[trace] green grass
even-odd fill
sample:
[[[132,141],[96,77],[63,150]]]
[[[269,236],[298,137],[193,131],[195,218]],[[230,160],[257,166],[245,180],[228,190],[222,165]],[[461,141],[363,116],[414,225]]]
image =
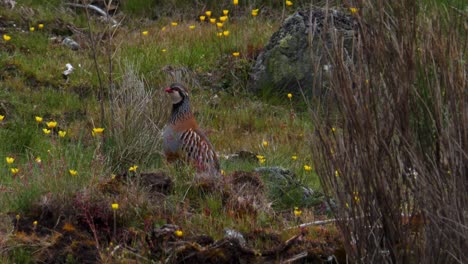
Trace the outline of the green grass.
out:
[[[312,165],[306,142],[313,126],[308,115],[297,106],[298,99],[289,100],[285,94],[276,95],[274,100],[247,92],[248,72],[254,57],[279,25],[276,19],[261,18],[234,12],[221,31],[213,24],[197,22],[196,17],[188,16],[169,18],[165,17],[157,21],[141,21],[134,17],[126,19],[123,26],[117,28],[110,45],[105,38],[99,39],[96,49],[97,64],[104,82],[106,120],[101,120],[100,103],[97,98],[99,85],[92,51],[89,47],[88,30],[84,13],[79,10],[69,13],[53,8],[55,1],[21,2],[35,10],[26,23],[21,19],[21,12],[0,10],[0,15],[7,20],[17,24],[19,28],[7,27],[6,32],[12,39],[0,47],[0,67],[8,69],[0,74],[0,114],[6,117],[0,124],[0,215],[20,215],[29,221],[47,221],[37,212],[48,208],[60,211],[75,226],[83,229],[83,215],[89,211],[105,220],[112,212],[109,204],[117,202],[120,209],[116,212],[118,232],[130,230],[143,235],[148,221],[156,226],[172,222],[182,227],[187,235],[207,234],[218,240],[223,237],[225,227],[246,232],[258,229],[280,230],[297,222],[277,217],[275,209],[291,216],[293,206],[312,207],[314,201],[304,200],[299,186],[308,186],[314,189],[320,189],[317,175],[312,171],[304,171],[304,165]],[[117,120],[111,121],[108,84],[108,50],[112,48],[113,76],[118,92],[121,88],[131,67],[143,81],[146,91],[154,95],[154,107],[143,111],[155,111],[154,117],[165,119],[167,103],[163,89],[171,79],[161,70],[168,65],[187,69],[182,77],[189,83],[199,83],[190,87],[191,99],[197,119],[219,153],[222,168],[227,176],[237,171],[250,171],[263,166],[278,166],[291,170],[296,176],[294,186],[280,187],[286,183],[272,181],[268,175],[261,175],[265,187],[264,196],[272,202],[272,211],[242,214],[224,206],[222,192],[207,191],[192,182],[194,172],[191,168],[182,169],[166,164],[160,150],[149,153],[144,143],[138,151],[122,145],[111,127]],[[138,172],[164,171],[174,179],[174,189],[161,201],[156,203],[146,187],[138,184],[138,176],[130,176],[121,184],[110,175],[126,173],[130,165],[139,165]],[[61,40],[52,38],[62,29],[55,17],[75,26],[83,33],[71,36],[83,46],[81,50],[73,51],[61,44]],[[12,244],[6,247],[9,262],[34,262],[37,256],[30,253],[39,244],[31,243],[18,250],[14,246],[21,239],[17,237],[10,240]],[[225,160],[224,156],[243,150],[266,157],[262,165],[257,159],[242,161]],[[108,31],[105,24],[93,18],[91,22],[93,36],[100,36]],[[143,2],[124,2],[124,9],[136,14],[142,13]],[[68,83],[60,76],[67,62],[76,67]],[[47,136],[43,131],[48,121],[58,121],[58,126]],[[92,137],[91,130],[105,124],[103,136]],[[128,130],[135,138],[148,132],[134,127]],[[102,190],[107,185],[115,186],[116,191],[110,192]],[[7,164],[5,157],[15,157],[14,164]],[[218,37],[216,33],[229,31],[229,36]],[[58,137],[58,130],[67,132],[64,138]],[[43,122],[37,124],[35,116],[43,117]],[[131,151],[127,157],[118,157],[125,151]],[[292,235],[286,230],[283,235],[286,240]],[[38,22],[45,24],[42,30],[37,29]],[[125,119],[125,111],[115,117]],[[58,227],[44,225],[49,229],[60,228],[62,221]],[[232,52],[241,52],[239,57],[232,56]],[[34,24],[36,29],[32,32],[27,29]],[[171,21],[178,21],[178,26],[171,26]],[[76,170],[78,175],[71,175],[69,170]],[[153,120],[161,130],[163,124]],[[11,168],[18,168],[19,172],[13,174]],[[122,138],[131,138],[122,131]],[[135,241],[145,241],[142,235]],[[105,238],[100,243],[109,244]]]

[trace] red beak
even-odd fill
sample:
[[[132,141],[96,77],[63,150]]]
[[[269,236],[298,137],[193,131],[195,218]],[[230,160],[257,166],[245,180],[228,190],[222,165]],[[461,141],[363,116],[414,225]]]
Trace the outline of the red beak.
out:
[[[165,90],[165,92],[170,93],[172,93],[172,89],[169,87],[168,86]]]

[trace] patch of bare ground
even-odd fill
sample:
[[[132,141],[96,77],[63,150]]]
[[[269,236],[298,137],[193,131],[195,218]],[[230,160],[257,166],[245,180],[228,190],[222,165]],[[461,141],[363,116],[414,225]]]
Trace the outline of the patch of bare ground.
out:
[[[190,235],[177,234],[177,230],[184,230],[184,222],[180,220],[191,216],[172,216],[164,209],[156,210],[153,215],[147,217],[143,227],[129,226],[120,220],[116,222],[117,229],[113,230],[114,218],[113,211],[109,206],[109,197],[125,196],[130,185],[134,185],[137,179],[123,174],[97,184],[97,192],[83,191],[76,194],[71,201],[59,201],[46,194],[40,203],[33,206],[27,215],[10,214],[8,218],[12,230],[0,248],[4,252],[19,246],[31,249],[34,257],[42,263],[64,263],[71,260],[81,263],[101,263],[110,260],[138,259],[148,261],[152,260],[157,261],[163,260],[167,263],[277,263],[278,261],[288,263],[319,263],[344,256],[342,243],[338,233],[323,226],[299,227],[291,228],[286,234],[281,230],[259,228],[247,232],[225,229],[224,237],[217,239],[201,231],[191,230]],[[221,188],[223,204],[227,212],[237,219],[245,217],[256,217],[260,211],[274,213],[265,195],[265,187],[257,173],[238,171],[224,177],[225,185]],[[174,190],[172,178],[163,172],[141,173],[138,182],[145,186],[149,198],[160,203]],[[169,224],[157,225],[162,219]],[[211,192],[219,192],[219,189],[212,189]],[[188,210],[192,215],[194,210]],[[284,221],[289,221],[285,215]],[[281,213],[276,217],[283,217]]]

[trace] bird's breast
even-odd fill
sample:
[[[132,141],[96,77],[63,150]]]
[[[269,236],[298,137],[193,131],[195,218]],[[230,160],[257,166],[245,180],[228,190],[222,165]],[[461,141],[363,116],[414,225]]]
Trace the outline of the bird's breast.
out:
[[[166,154],[169,153],[175,153],[179,151],[181,143],[179,137],[179,133],[176,131],[170,126],[166,126],[164,130],[163,131],[163,149]]]

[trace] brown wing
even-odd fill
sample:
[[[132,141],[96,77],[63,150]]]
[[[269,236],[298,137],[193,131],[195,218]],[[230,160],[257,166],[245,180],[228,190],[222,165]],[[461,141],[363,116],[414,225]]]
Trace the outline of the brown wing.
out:
[[[217,157],[216,153],[213,147],[206,136],[198,129],[189,129],[182,133],[180,139],[181,139],[182,151],[186,154],[186,158],[189,162],[193,164],[199,169],[203,171],[215,169],[216,171],[220,171],[219,161]]]

